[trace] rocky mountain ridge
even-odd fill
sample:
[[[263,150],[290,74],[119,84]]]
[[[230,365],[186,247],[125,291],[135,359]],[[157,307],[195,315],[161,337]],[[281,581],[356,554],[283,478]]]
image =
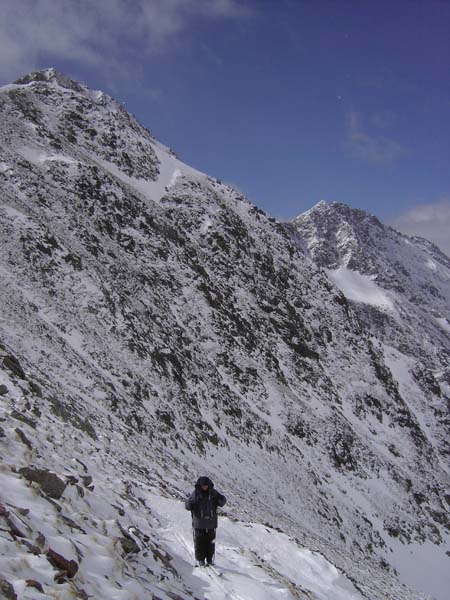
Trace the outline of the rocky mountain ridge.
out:
[[[229,512],[234,518],[271,525],[320,553],[354,580],[363,596],[373,598],[424,598],[399,582],[416,583],[394,557],[402,552],[405,564],[416,562],[417,552],[429,545],[437,552],[436,572],[443,573],[448,532],[448,475],[443,444],[446,422],[441,411],[448,390],[434,365],[445,370],[445,334],[436,345],[423,313],[424,345],[430,349],[420,367],[425,373],[419,382],[401,374],[409,371],[413,336],[406,336],[407,353],[398,341],[405,331],[397,326],[389,336],[378,334],[377,321],[388,329],[372,304],[370,318],[338,289],[322,267],[332,269],[341,262],[323,262],[321,254],[336,256],[336,247],[313,253],[305,222],[294,221],[296,232],[271,218],[231,188],[183,164],[115,101],[51,70],[31,74],[0,90],[1,134],[0,277],[2,373],[5,436],[10,459],[5,467],[16,482],[24,482],[23,468],[51,469],[80,481],[80,473],[69,473],[68,462],[74,456],[80,465],[89,463],[92,452],[105,490],[116,480],[136,518],[143,519],[149,503],[140,506],[130,485],[181,498],[199,473],[207,472],[229,496]],[[149,581],[163,581],[171,563],[155,558],[158,568],[146,576]],[[440,320],[448,300],[438,283],[435,301]],[[116,521],[114,536],[120,536],[118,507],[103,516]],[[86,562],[79,558],[81,578],[89,582]],[[420,409],[430,397],[435,415]],[[4,544],[4,555],[14,555],[13,545]],[[24,446],[16,461],[11,450]],[[438,265],[447,264],[433,248]],[[381,342],[390,342],[389,356]],[[100,518],[92,506],[92,519]]]
[[[450,259],[432,243],[422,238],[406,236],[383,224],[374,216],[338,203],[321,203],[293,221],[293,225],[302,242],[302,247],[313,261],[326,270],[329,276],[346,295],[362,321],[383,348],[387,364],[396,359],[410,361],[410,373],[422,392],[416,403],[416,410],[420,410],[422,422],[427,422],[432,436],[436,434],[435,446],[439,448],[443,465],[448,465],[449,452],[447,434],[449,429],[450,367],[450,320],[448,299],[450,295]]]

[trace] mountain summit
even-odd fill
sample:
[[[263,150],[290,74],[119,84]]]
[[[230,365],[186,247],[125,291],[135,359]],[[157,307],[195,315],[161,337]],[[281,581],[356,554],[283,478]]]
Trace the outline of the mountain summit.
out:
[[[302,240],[301,246],[315,263],[326,270],[329,276],[352,303],[364,322],[375,334],[401,351],[407,348],[410,355],[437,359],[435,372],[444,385],[448,380],[450,341],[449,337],[450,259],[433,244],[423,238],[406,236],[383,224],[374,216],[338,203],[326,203],[322,202],[293,221],[297,236]]]
[[[69,78],[59,71],[54,68],[48,68],[38,71],[32,72],[23,76],[13,83],[17,85],[26,85],[39,82],[54,83],[63,88],[70,89],[81,93],[89,89],[76,81]]]
[[[262,599],[280,588],[284,598],[418,600],[425,592],[438,598],[446,574],[450,478],[443,443],[446,423],[441,412],[447,390],[443,376],[445,351],[445,257],[428,270],[437,291],[434,322],[421,304],[425,291],[412,270],[402,274],[407,302],[402,314],[389,264],[384,275],[392,288],[375,280],[379,268],[395,258],[385,240],[400,236],[372,218],[342,206],[320,205],[285,228],[230,187],[184,164],[116,101],[47,68],[0,89],[0,187],[0,252],[1,435],[5,440],[1,503],[10,521],[0,546],[5,582],[19,593],[31,579],[53,594],[55,563],[63,573],[61,598],[95,596],[198,598],[204,588],[189,570],[189,515],[177,510],[199,474],[210,476],[227,495],[229,507],[221,558],[230,568],[225,584],[211,583],[212,599],[238,596],[244,563]],[[355,301],[335,272],[343,268],[376,287],[385,305]],[[412,329],[407,331],[410,305],[422,311],[420,359],[414,358]],[[421,242],[405,243],[401,259],[412,261],[434,251]],[[380,235],[384,248],[362,245],[365,228]],[[417,563],[431,554],[434,561],[418,570]],[[14,564],[18,556],[25,566],[19,575]],[[359,256],[362,271],[352,271]],[[273,557],[274,547],[286,554]]]

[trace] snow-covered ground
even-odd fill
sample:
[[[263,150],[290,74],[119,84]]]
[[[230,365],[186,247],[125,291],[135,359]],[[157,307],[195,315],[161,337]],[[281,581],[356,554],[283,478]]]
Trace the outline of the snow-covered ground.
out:
[[[40,418],[40,441],[33,426],[11,417],[7,401],[2,400],[0,407],[2,442],[2,463],[0,467],[0,578],[9,582],[19,600],[90,598],[101,600],[145,600],[150,592],[159,598],[194,598],[200,600],[293,600],[304,598],[319,600],[364,600],[351,582],[322,556],[303,547],[292,538],[265,525],[220,517],[216,548],[216,567],[212,570],[195,568],[190,514],[185,510],[183,498],[141,482],[126,482],[117,462],[116,469],[107,468],[107,458],[100,453],[92,454],[85,438],[53,429],[52,422]],[[60,499],[53,499],[36,483],[29,484],[19,472],[22,467],[39,461],[40,453],[53,444],[59,447],[51,469],[62,481],[69,482]],[[48,560],[50,549],[79,567],[74,577],[70,578]],[[123,540],[136,545],[133,552],[124,553]],[[10,378],[3,376],[1,381],[13,388]],[[16,435],[19,424],[22,436]],[[20,407],[20,397],[14,406]]]
[[[216,568],[212,574],[206,569],[191,568],[194,560],[190,518],[181,502],[148,493],[143,496],[163,523],[162,538],[179,563],[179,570],[194,589],[200,587],[196,581],[200,578],[205,589],[203,598],[210,600],[259,600],[294,599],[302,597],[301,590],[312,592],[317,600],[359,600],[363,598],[350,581],[322,556],[299,546],[295,541],[284,534],[260,524],[239,522],[224,517],[220,519],[216,544]]]

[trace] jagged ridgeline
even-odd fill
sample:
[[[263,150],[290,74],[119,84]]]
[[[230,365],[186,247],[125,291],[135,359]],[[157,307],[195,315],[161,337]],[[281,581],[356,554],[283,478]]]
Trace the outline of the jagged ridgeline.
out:
[[[123,486],[129,481],[182,497],[199,473],[209,473],[229,497],[230,515],[279,528],[325,556],[352,577],[370,598],[423,598],[398,584],[392,549],[428,544],[442,557],[448,528],[448,456],[444,441],[447,429],[445,365],[449,350],[444,311],[449,298],[439,282],[427,291],[440,304],[430,328],[413,272],[401,273],[428,337],[418,340],[420,361],[415,359],[413,342],[416,313],[355,300],[322,267],[337,269],[342,263],[317,261],[299,221],[290,226],[277,222],[230,187],[185,165],[117,102],[50,69],[29,75],[0,89],[1,185],[0,236],[2,399],[5,409],[2,431],[19,438],[27,453],[12,468],[56,469],[63,469],[72,458],[84,464],[86,452],[101,456],[101,468]],[[434,256],[438,275],[448,268],[448,259]],[[425,258],[431,249],[415,244]]]

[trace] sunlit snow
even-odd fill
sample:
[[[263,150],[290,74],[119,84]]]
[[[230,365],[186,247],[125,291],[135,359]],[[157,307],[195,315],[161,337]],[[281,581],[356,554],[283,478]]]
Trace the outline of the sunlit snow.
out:
[[[207,176],[183,163],[171,153],[162,144],[154,143],[154,149],[159,161],[159,175],[156,181],[152,181],[128,176],[114,164],[96,156],[94,160],[113,175],[137,190],[148,199],[154,201],[160,201],[167,191],[175,185],[180,178],[187,176],[192,180],[199,180],[204,182]]]
[[[392,302],[387,295],[373,280],[370,276],[360,274],[359,272],[351,270],[342,266],[335,270],[325,269],[329,277],[350,301],[351,300],[392,310],[394,307]]]
[[[437,323],[446,331],[450,333],[450,324],[448,320],[448,319],[440,317],[438,318],[436,318]]]

